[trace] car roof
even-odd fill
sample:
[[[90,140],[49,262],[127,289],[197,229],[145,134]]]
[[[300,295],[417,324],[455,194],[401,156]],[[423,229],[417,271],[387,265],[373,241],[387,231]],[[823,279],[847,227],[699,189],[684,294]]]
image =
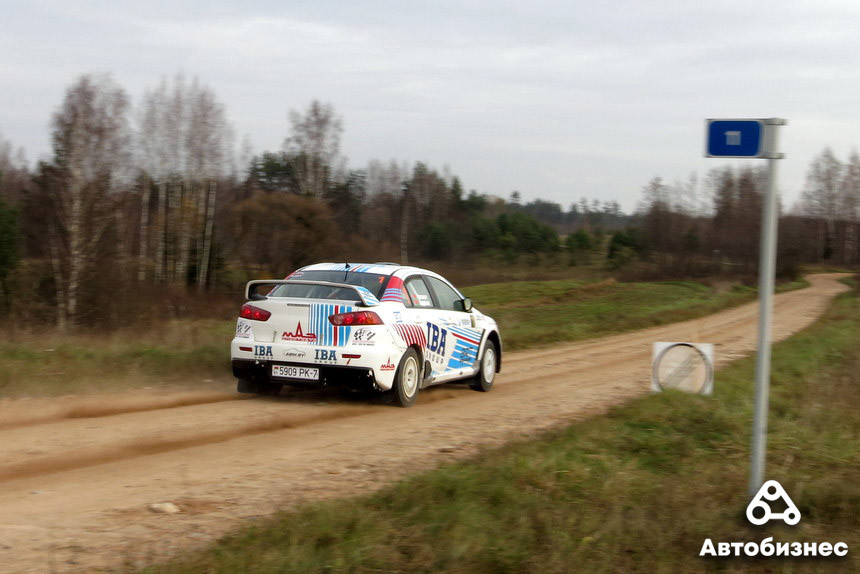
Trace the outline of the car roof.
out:
[[[309,265],[301,268],[300,271],[339,271],[363,273],[371,273],[381,275],[396,275],[399,277],[405,277],[417,273],[440,277],[437,273],[424,269],[416,267],[406,266],[388,262],[368,263],[342,263],[327,262]]]

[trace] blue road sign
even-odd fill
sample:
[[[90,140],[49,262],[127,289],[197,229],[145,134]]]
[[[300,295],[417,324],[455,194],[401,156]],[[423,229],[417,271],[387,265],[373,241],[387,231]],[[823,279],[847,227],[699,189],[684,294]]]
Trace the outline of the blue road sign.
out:
[[[763,148],[764,136],[764,122],[760,120],[708,120],[706,157],[727,157],[750,158],[761,157],[765,154]]]

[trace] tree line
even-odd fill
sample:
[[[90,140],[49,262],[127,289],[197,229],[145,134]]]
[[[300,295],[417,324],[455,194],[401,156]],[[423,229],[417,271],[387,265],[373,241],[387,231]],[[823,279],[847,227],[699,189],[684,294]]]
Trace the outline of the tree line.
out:
[[[643,190],[643,199],[635,225],[614,237],[607,256],[621,264],[636,258],[648,259],[661,274],[688,275],[722,273],[749,277],[757,273],[763,199],[767,183],[766,166],[747,164],[739,167],[720,167],[710,171],[701,186],[693,177],[689,182],[667,185],[659,178],[654,178]],[[860,158],[854,150],[846,162],[839,161],[828,147],[811,161],[801,199],[788,210],[780,204],[777,272],[787,278],[797,275],[801,264],[827,264],[841,266],[855,266],[860,264],[858,237],[860,233]]]
[[[0,139],[0,312],[8,318],[52,322],[62,328],[114,322],[134,309],[146,314],[146,301],[178,298],[191,289],[214,291],[239,288],[249,277],[284,276],[298,266],[320,260],[459,260],[490,250],[510,259],[522,253],[554,253],[560,249],[556,231],[530,214],[531,203],[509,214],[505,202],[465,189],[457,176],[421,164],[373,160],[363,169],[350,168],[340,152],[342,120],[331,106],[314,100],[306,110],[289,112],[289,130],[282,148],[236,159],[233,135],[223,105],[211,89],[198,81],[177,76],[146,91],[135,106],[127,93],[108,75],[84,75],[68,88],[51,121],[51,156],[31,168],[10,143]]]
[[[752,272],[755,266],[763,177],[757,168],[713,170],[705,180],[668,185],[656,177],[643,188],[643,202],[635,214],[625,215],[616,201],[581,198],[565,207],[539,199],[524,204],[517,190],[505,199],[466,189],[457,175],[420,163],[374,160],[361,169],[350,167],[339,149],[344,122],[331,105],[314,101],[303,111],[291,111],[282,149],[253,154],[246,147],[237,160],[233,135],[224,106],[209,87],[179,75],[146,91],[135,106],[128,94],[107,75],[84,75],[69,87],[51,122],[51,157],[32,167],[0,137],[0,313],[8,319],[54,323],[61,328],[120,323],[131,313],[146,315],[159,305],[175,316],[196,299],[188,292],[237,290],[248,278],[283,276],[298,266],[321,260],[477,263],[509,264],[525,257],[528,264],[597,264],[619,269],[645,265],[665,275],[693,275],[708,272]],[[812,163],[802,206],[783,217],[780,252],[793,261],[857,264],[860,161],[855,153],[843,164],[827,149]]]

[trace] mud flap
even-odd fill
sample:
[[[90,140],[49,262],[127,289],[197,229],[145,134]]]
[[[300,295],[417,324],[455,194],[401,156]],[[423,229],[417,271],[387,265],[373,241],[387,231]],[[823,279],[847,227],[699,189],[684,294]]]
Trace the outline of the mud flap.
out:
[[[432,368],[430,362],[425,360],[424,363],[422,373],[422,380],[419,388],[423,389],[429,386],[431,382]]]
[[[256,383],[240,379],[237,382],[237,393],[249,393],[254,394],[258,393],[258,386]]]

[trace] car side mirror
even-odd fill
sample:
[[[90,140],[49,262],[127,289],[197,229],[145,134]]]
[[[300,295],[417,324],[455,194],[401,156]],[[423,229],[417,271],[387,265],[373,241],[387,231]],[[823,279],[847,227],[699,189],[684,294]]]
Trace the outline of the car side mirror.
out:
[[[466,312],[471,312],[473,307],[472,302],[470,298],[466,297],[465,299],[459,300],[455,302],[455,306],[456,310]]]

